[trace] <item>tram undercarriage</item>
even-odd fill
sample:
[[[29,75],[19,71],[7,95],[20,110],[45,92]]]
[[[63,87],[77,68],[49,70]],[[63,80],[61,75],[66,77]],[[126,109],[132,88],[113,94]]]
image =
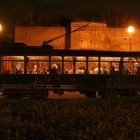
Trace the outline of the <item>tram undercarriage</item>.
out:
[[[105,75],[31,75],[27,74],[29,75],[0,75],[0,93],[6,97],[20,97],[25,96],[29,97],[47,99],[48,97],[49,91],[54,91],[52,92],[59,95],[63,95],[64,91],[68,91],[72,92],[74,91],[78,91],[82,94],[84,94],[88,97],[96,97],[100,96],[103,97],[110,96],[135,95],[139,95],[140,90],[139,77],[140,76],[121,76],[115,75],[117,76]]]

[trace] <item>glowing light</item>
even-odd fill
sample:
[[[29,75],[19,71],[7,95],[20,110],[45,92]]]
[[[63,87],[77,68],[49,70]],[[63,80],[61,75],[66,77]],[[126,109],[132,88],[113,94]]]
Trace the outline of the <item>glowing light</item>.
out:
[[[2,29],[2,25],[0,23],[0,32]]]
[[[134,27],[133,26],[129,26],[128,29],[129,34],[130,33],[134,32]]]
[[[134,33],[134,27],[133,26],[129,26],[128,29],[130,41],[130,53],[131,51],[132,46],[131,39],[131,35],[133,31]]]

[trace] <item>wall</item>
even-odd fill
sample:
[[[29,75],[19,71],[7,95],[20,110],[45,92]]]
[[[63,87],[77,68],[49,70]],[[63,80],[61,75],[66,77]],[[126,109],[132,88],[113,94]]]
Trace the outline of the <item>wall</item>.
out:
[[[36,26],[17,26],[15,30],[15,42],[24,42],[26,45],[31,46],[38,46],[42,45],[43,41],[46,41],[50,39],[54,39],[51,43],[50,41],[50,45],[54,46],[54,48],[63,49],[64,49],[65,45],[65,28],[63,27],[52,27]]]
[[[102,23],[88,22],[73,22],[71,23],[70,44],[71,45],[70,49],[85,49],[104,50],[108,50],[121,51],[119,50],[126,51],[130,51],[130,42],[129,33],[127,32],[127,28],[107,28],[106,24]],[[28,45],[32,45],[37,46],[41,45],[44,40],[47,40],[52,39],[58,37],[62,35],[63,36],[51,42],[50,44],[54,46],[54,48],[59,49],[63,49],[68,47],[65,47],[65,35],[66,31],[65,27],[42,27],[30,26],[32,27],[17,26],[15,32],[15,42],[23,42]],[[136,30],[132,33],[131,40],[131,50],[134,51],[140,51],[140,38],[139,40],[140,33],[140,29],[134,29]]]
[[[84,49],[103,50],[124,51],[130,51],[130,41],[129,34],[127,30],[127,27],[126,29],[122,28],[108,28],[103,24],[98,24],[97,22],[97,25],[93,23],[86,24],[89,22],[79,22],[77,23],[72,23],[71,25],[71,29],[73,30],[84,25],[88,25],[86,27],[76,32],[73,32],[71,35],[71,49],[80,49],[78,48]],[[139,37],[140,35],[140,31],[139,29],[135,29],[131,36],[131,50],[134,51],[140,51],[140,41]]]

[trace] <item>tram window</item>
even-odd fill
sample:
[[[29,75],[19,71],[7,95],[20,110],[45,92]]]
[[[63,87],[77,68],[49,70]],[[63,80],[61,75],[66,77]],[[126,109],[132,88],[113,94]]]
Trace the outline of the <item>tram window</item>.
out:
[[[28,56],[28,60],[47,60],[45,61],[49,60],[49,57],[48,56]]]
[[[49,67],[49,57],[47,56],[28,56],[27,69],[27,73],[30,74],[48,74],[49,72],[48,73],[49,69],[48,71]]]
[[[22,61],[10,60],[6,61],[8,60],[3,60],[2,63],[2,73],[5,74],[23,74],[24,72],[24,62]]]
[[[123,66],[123,68],[127,70],[129,73],[130,74],[137,74],[138,68],[138,63],[136,58],[129,57],[125,57],[123,61],[124,61]]]
[[[65,56],[64,59],[64,74],[73,74],[74,72],[74,61],[75,61],[73,57],[74,56]]]
[[[61,74],[62,74],[62,57],[60,56],[52,56],[51,59],[51,70],[50,71],[55,67],[56,68],[58,72],[56,73]]]
[[[117,73],[115,74],[119,73],[119,67],[120,61],[120,57],[101,57],[100,68],[102,70],[102,74],[111,74],[112,72],[113,69],[113,73]]]
[[[27,66],[27,73],[30,74],[38,74],[39,69],[38,62],[39,61],[33,61],[29,60]]]
[[[14,73],[17,74],[24,74],[24,62],[16,61],[13,62],[14,64],[13,63],[14,67]]]
[[[29,60],[27,64],[27,73],[30,74],[49,74],[49,62],[48,62],[44,60],[45,61],[41,60]]]
[[[76,74],[85,74],[86,72],[86,57],[83,57],[79,56],[77,57],[76,58]]]
[[[38,67],[38,73],[41,74],[49,74],[49,62],[47,62],[39,61],[38,64],[39,69]]]
[[[22,56],[3,56],[2,60],[24,60],[24,57]]]
[[[1,72],[4,74],[12,74],[12,62],[7,60],[2,60],[2,65]]]
[[[98,61],[98,57],[89,57],[88,60],[88,68],[89,74],[95,74],[99,73],[98,70],[99,65]]]
[[[2,63],[1,72],[4,74],[23,74],[24,72],[24,63],[23,56],[4,56],[2,59]]]

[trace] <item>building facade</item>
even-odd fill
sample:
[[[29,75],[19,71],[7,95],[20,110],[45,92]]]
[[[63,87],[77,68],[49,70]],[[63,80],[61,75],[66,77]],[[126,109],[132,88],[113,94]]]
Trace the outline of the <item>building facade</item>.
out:
[[[108,28],[106,24],[105,23],[85,22],[72,22],[69,28],[70,29],[68,29],[64,27],[59,27],[29,26],[17,26],[15,30],[15,42],[24,42],[26,45],[31,46],[38,46],[42,45],[43,41],[49,41],[50,45],[51,45],[56,49],[86,49],[99,50],[126,51],[130,51],[130,37],[127,28]],[[140,51],[140,38],[139,40],[140,33],[140,29],[135,29],[131,36],[131,51]]]

